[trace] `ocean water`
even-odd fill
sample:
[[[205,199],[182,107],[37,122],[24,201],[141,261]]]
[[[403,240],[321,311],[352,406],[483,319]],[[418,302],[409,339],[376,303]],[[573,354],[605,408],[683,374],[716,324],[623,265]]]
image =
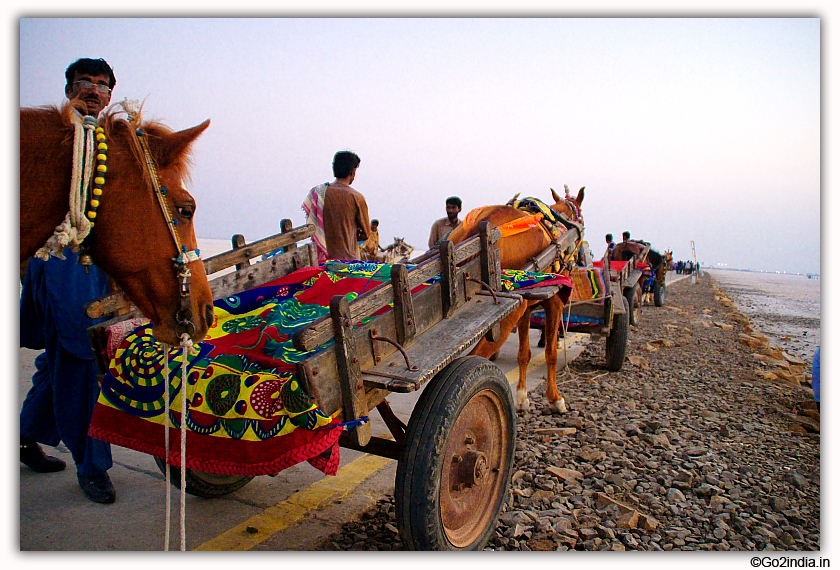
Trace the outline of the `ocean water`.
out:
[[[821,339],[821,327],[820,323],[821,309],[820,302],[821,280],[797,275],[721,270],[707,270],[736,305],[740,312],[751,319],[753,326],[767,336],[771,344],[810,362]]]

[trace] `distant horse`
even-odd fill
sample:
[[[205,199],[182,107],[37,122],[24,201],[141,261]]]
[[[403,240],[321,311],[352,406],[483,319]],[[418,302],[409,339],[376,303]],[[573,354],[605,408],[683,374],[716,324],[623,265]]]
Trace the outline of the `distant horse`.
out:
[[[371,261],[379,263],[387,263],[391,264],[398,263],[404,263],[410,256],[415,247],[405,243],[404,238],[395,237],[393,243],[384,248],[384,251],[375,251],[372,253],[363,247],[361,250],[361,261]]]
[[[385,248],[390,259],[389,263],[403,263],[409,259],[415,248],[404,241],[404,238],[394,237],[394,242]]]
[[[558,294],[544,300],[527,300],[500,323],[501,333],[499,340],[492,342],[483,337],[471,353],[488,358],[497,352],[506,341],[514,326],[518,327],[519,347],[517,358],[519,367],[519,378],[516,397],[518,410],[526,410],[529,406],[526,385],[526,374],[531,355],[529,330],[530,326],[530,314],[533,307],[542,304],[546,313],[547,344],[545,354],[547,370],[546,395],[552,411],[564,412],[564,405],[556,384],[556,366],[558,358],[557,341],[559,324],[564,303]],[[550,245],[552,240],[547,231],[538,225],[516,234],[501,238],[496,244],[500,251],[500,264],[503,269],[520,269]],[[465,226],[466,221],[454,229],[447,238],[454,243],[461,243],[477,233],[479,223],[485,220],[498,227],[531,215],[512,206],[501,205],[484,207],[471,222]],[[576,198],[560,198],[552,188],[551,193],[555,203],[551,208],[569,220],[581,223],[580,207],[584,198],[584,188],[581,188]]]
[[[648,253],[643,258],[637,258],[637,263],[650,264],[652,272],[643,272],[638,281],[639,287],[638,297],[631,305],[631,309],[642,306],[650,300],[655,300],[655,289],[664,285],[665,281],[665,274],[667,270],[666,257],[653,249],[649,249]],[[613,256],[616,261],[629,261],[634,254],[639,255],[647,244],[639,241],[628,241],[617,244],[614,249]],[[629,304],[632,299],[628,299]]]
[[[92,259],[115,281],[128,297],[155,326],[155,336],[161,342],[178,345],[180,332],[187,332],[195,342],[203,339],[213,320],[213,299],[201,260],[196,259],[183,266],[189,269],[188,297],[181,293],[173,259],[182,257],[154,191],[152,174],[134,126],[112,111],[100,119],[106,146],[107,164],[99,207],[87,240]],[[72,107],[68,104],[61,109],[50,107],[20,108],[20,258],[22,263],[36,253],[64,220],[69,208],[74,155],[74,127],[72,121]],[[193,224],[196,202],[184,187],[191,143],[209,126],[209,121],[177,133],[158,123],[147,122],[140,125],[174,226],[181,245],[189,251],[198,249]],[[191,316],[192,326],[184,326]]]

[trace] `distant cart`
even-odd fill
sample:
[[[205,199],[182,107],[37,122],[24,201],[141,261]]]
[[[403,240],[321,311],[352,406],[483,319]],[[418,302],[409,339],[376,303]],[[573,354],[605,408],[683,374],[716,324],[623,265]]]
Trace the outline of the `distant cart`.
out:
[[[630,277],[627,265],[614,271],[611,268],[608,279],[603,270],[603,263],[609,264],[606,255],[601,265],[602,273],[603,294],[593,299],[571,303],[563,311],[564,326],[568,332],[579,332],[606,338],[606,368],[611,371],[617,371],[622,368],[626,353],[629,329],[629,303],[623,293],[625,285]],[[565,259],[568,265],[574,249],[583,237],[583,227],[576,223],[563,219],[561,220],[568,230],[555,242],[521,269],[528,271],[549,271],[555,261]],[[591,259],[586,259],[586,254],[581,254],[584,267],[592,267]],[[563,272],[567,273],[575,268],[568,268]]]
[[[500,321],[522,303],[522,296],[502,291],[497,249],[491,246],[500,238],[500,231],[484,222],[477,236],[457,246],[445,240],[436,254],[410,269],[401,263],[392,266],[390,283],[383,283],[349,302],[342,294],[331,298],[330,313],[294,334],[295,348],[306,351],[336,341],[297,365],[296,378],[324,413],[339,416],[344,423],[364,418],[375,408],[386,423],[394,439],[373,437],[369,421],[341,434],[340,446],[398,460],[395,488],[397,520],[404,543],[410,549],[437,550],[481,550],[492,535],[509,486],[515,446],[515,416],[513,400],[506,377],[496,365],[481,357],[460,355],[483,336],[498,339]],[[235,266],[236,270],[210,280],[215,299],[225,297],[276,279],[302,267],[318,265],[314,244],[296,245],[314,234],[313,225],[294,228],[286,221],[283,233],[247,245],[241,235],[233,237],[234,249],[205,260],[206,273],[212,275]],[[104,358],[107,326],[136,315],[121,292],[90,303],[87,314],[94,317],[114,312],[125,313],[88,330],[102,372],[108,365]],[[186,470],[186,492],[213,498],[237,490],[253,478]],[[406,426],[391,410],[386,397],[418,390],[427,383]],[[394,308],[361,325],[354,325],[391,304]],[[284,252],[251,265],[251,260],[282,248]],[[413,294],[413,289],[437,276],[439,281]],[[166,470],[165,460],[156,459],[162,470]],[[171,477],[177,486],[180,475]]]

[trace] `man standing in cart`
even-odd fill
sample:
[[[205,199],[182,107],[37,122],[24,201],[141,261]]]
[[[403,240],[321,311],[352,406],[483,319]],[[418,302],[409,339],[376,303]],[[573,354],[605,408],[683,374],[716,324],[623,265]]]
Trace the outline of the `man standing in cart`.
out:
[[[44,351],[35,358],[36,371],[20,413],[20,461],[37,473],[61,472],[67,465],[62,459],[46,455],[38,443],[56,447],[62,441],[69,450],[76,465],[78,482],[87,498],[97,503],[114,503],[115,490],[106,471],[112,466],[110,444],[88,437],[91,416],[99,395],[98,370],[86,330],[99,321],[85,317],[84,304],[108,293],[107,276],[97,266],[84,266],[77,263],[78,255],[68,248],[63,251],[65,259],[51,257],[47,262],[35,257],[29,260],[22,286],[20,312],[20,346]],[[109,103],[116,80],[111,67],[102,59],[83,58],[70,65],[66,71],[65,95],[80,114],[97,117]]]
[[[351,186],[355,179],[356,172],[361,160],[355,153],[348,151],[340,151],[335,154],[332,167],[335,180],[326,190],[324,204],[324,229],[328,259],[361,260],[360,241],[364,242],[369,238],[371,225],[366,201],[363,195]]]
[[[462,202],[460,198],[453,196],[446,199],[446,211],[447,217],[435,221],[431,229],[428,245],[430,249],[433,247],[461,223],[458,216],[462,209]]]

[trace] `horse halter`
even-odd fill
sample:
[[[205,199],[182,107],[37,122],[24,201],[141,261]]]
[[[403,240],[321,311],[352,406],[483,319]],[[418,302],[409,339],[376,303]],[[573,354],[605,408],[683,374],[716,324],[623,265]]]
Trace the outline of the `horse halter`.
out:
[[[191,338],[196,328],[192,320],[190,292],[190,279],[191,273],[188,263],[200,260],[200,250],[190,250],[182,244],[175,229],[177,222],[173,217],[165,198],[167,191],[166,187],[161,186],[156,166],[143,131],[139,127],[135,132],[138,141],[143,152],[155,195],[179,255],[177,258],[172,258],[178,280],[180,303],[176,318],[175,334],[182,339],[184,334]]]

